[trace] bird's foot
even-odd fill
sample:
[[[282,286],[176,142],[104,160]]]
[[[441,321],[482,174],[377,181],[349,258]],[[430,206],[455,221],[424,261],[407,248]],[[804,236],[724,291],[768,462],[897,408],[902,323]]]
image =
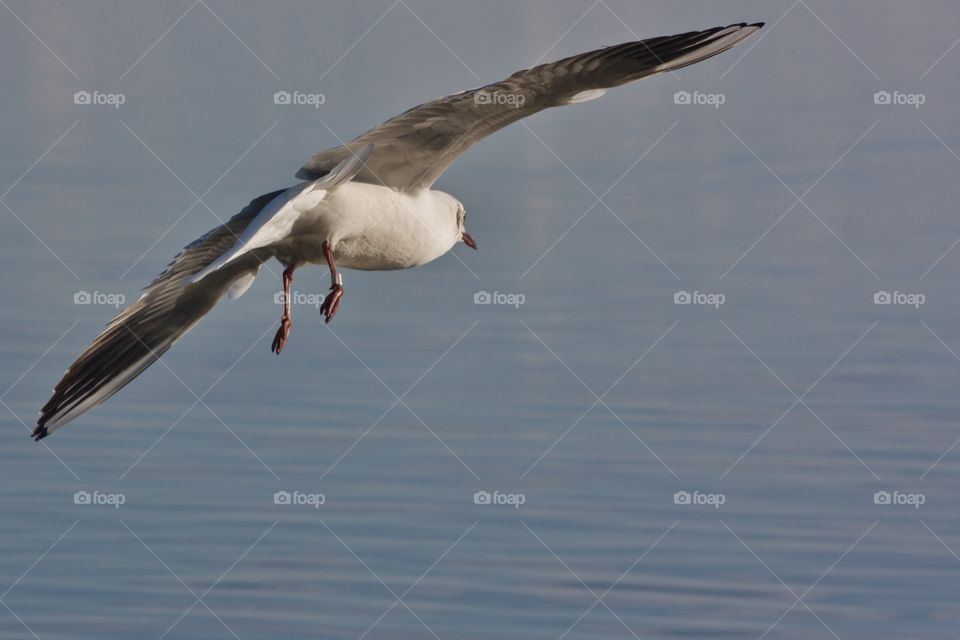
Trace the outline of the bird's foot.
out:
[[[320,312],[325,318],[325,322],[328,323],[333,319],[339,308],[343,296],[344,290],[342,285],[338,282],[331,286],[330,292],[325,298],[320,308]]]
[[[281,325],[276,334],[271,347],[271,351],[276,354],[279,355],[282,350],[283,349],[292,329],[292,322],[290,318],[284,316],[281,321]]]

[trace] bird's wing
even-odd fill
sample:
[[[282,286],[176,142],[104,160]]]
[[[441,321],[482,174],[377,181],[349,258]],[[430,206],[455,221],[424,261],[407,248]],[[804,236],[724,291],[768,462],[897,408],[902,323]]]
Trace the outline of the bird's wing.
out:
[[[607,88],[618,86],[650,75],[678,69],[712,57],[734,46],[761,28],[764,23],[740,24],[616,45],[517,72],[500,82],[437,99],[413,108],[372,129],[345,145],[316,154],[296,173],[300,179],[315,179],[332,170],[337,164],[369,143],[375,144],[375,151],[356,179],[408,191],[430,186],[460,154],[490,134],[518,120],[547,108],[595,99]]]
[[[135,303],[124,309],[74,362],[54,389],[52,397],[41,410],[33,437],[38,440],[109,398],[153,363],[212,308],[228,289],[246,286],[269,255],[252,253],[196,284],[189,284],[186,279],[205,267],[230,248],[247,226],[266,205],[283,191],[278,191],[258,197],[226,223],[212,230],[183,249],[161,274],[157,276]]]

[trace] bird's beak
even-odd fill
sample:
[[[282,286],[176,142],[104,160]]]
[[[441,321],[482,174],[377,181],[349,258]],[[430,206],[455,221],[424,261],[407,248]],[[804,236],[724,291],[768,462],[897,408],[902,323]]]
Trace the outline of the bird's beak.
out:
[[[461,241],[469,247],[477,251],[477,244],[473,237],[467,231],[463,231],[461,235]]]

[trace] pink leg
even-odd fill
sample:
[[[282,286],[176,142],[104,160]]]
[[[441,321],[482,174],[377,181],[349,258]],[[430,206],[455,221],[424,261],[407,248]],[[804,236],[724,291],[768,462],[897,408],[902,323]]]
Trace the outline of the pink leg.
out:
[[[284,270],[282,275],[284,292],[284,309],[281,321],[281,325],[276,334],[271,347],[272,352],[279,355],[284,347],[292,328],[291,296],[292,296],[291,288],[295,266],[291,265]]]
[[[324,240],[323,249],[324,253],[331,275],[331,292],[326,297],[320,308],[320,312],[325,318],[325,322],[329,323],[337,312],[339,308],[343,294],[342,280],[336,268],[333,255],[333,246],[328,242]]]

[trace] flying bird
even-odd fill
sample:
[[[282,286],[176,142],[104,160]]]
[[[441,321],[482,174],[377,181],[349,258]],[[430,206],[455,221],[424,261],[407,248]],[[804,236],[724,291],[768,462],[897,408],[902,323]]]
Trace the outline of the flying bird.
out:
[[[270,349],[279,355],[287,341],[292,325],[290,298],[294,270],[309,263],[328,266],[332,285],[319,310],[328,323],[340,309],[345,291],[339,267],[366,270],[395,270],[419,266],[439,258],[461,242],[476,250],[476,242],[465,228],[465,208],[455,197],[430,187],[456,158],[483,138],[521,119],[551,107],[580,103],[600,98],[608,88],[691,65],[726,51],[759,30],[764,23],[739,24],[615,45],[516,72],[505,80],[424,103],[379,125],[346,144],[314,155],[295,175],[303,182],[255,198],[238,214],[185,247],[147,287],[137,301],[120,312],[65,373],[42,410],[31,436],[38,441],[112,396],[151,365],[198,322],[222,297],[237,298],[251,285],[263,262],[275,257],[282,264],[285,301],[281,322]]]

